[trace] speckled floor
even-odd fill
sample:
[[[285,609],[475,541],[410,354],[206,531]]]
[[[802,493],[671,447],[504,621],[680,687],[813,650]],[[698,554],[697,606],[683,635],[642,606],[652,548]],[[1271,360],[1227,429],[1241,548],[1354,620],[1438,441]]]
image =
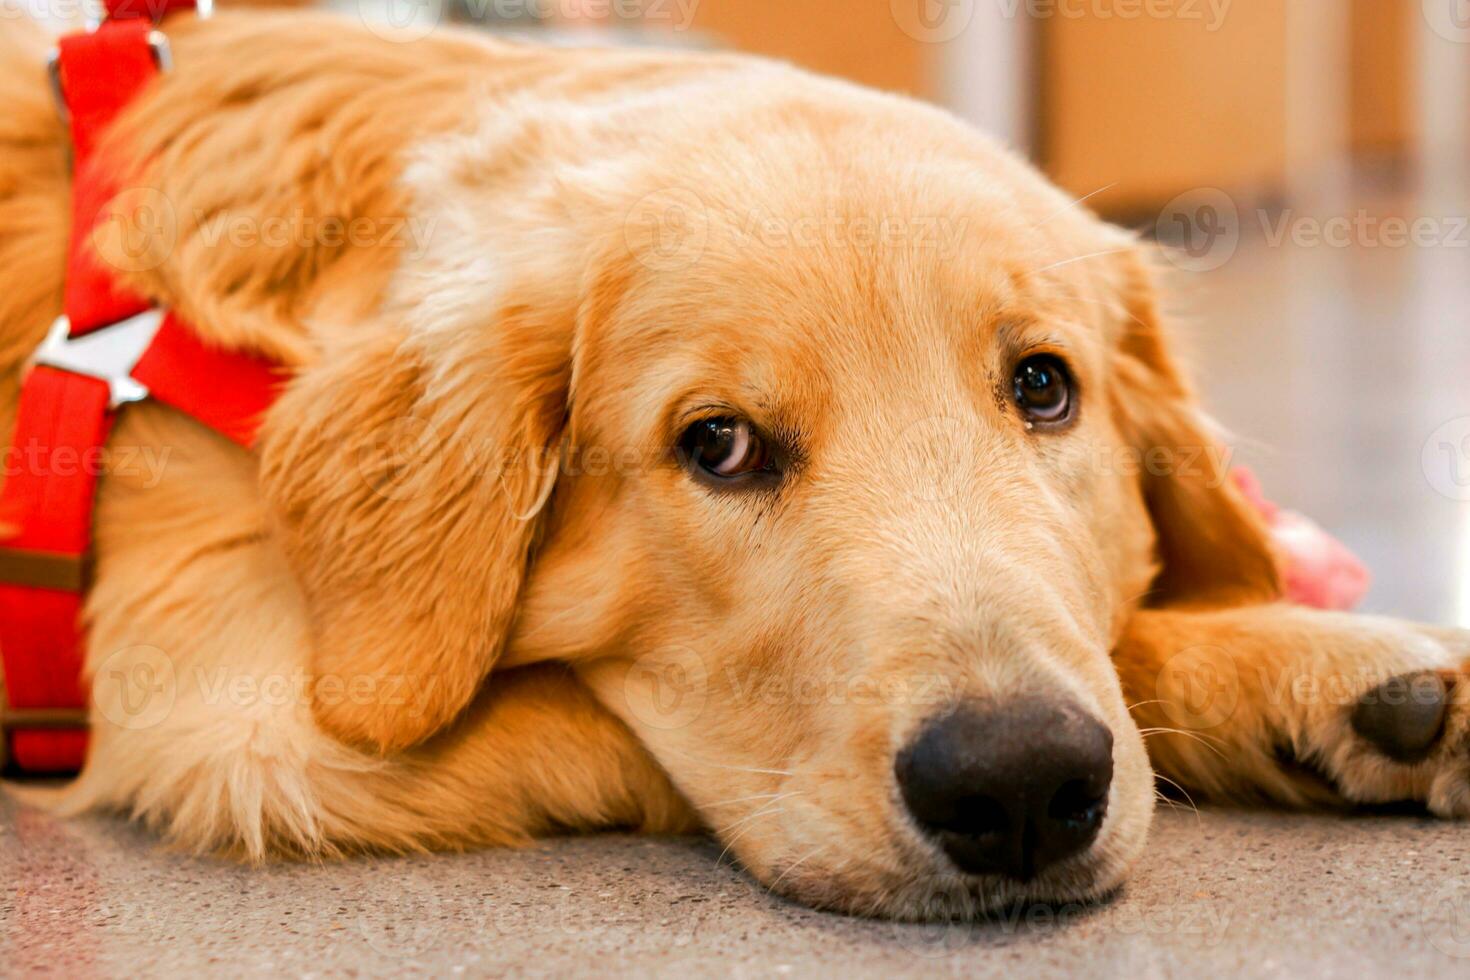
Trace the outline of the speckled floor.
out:
[[[890,976],[901,974],[1151,977],[1470,977],[1470,827],[1402,816],[1349,818],[1218,811],[1161,813],[1149,851],[1122,895],[1104,907],[1059,917],[1047,910],[990,925],[902,926],[815,913],[771,897],[740,872],[717,864],[718,848],[704,841],[610,837],[546,842],[528,851],[249,870],[160,852],[147,834],[110,820],[61,823],[0,799],[0,975],[440,975],[573,974]],[[1247,235],[1229,261],[1213,271],[1178,275],[1203,388],[1215,412],[1244,438],[1239,460],[1255,464],[1274,496],[1317,517],[1368,558],[1378,576],[1368,608],[1442,622],[1470,621],[1470,456],[1470,379],[1470,249],[1272,248]]]
[[[613,837],[548,842],[527,851],[358,862],[329,868],[290,866],[250,870],[160,852],[144,834],[108,820],[65,824],[0,803],[0,826],[8,843],[0,852],[0,973],[65,976],[243,974],[334,976],[362,974],[765,976],[828,974],[885,977],[908,973],[1016,976],[1366,976],[1463,977],[1470,973],[1470,828],[1405,817],[1360,819],[1215,812],[1162,812],[1152,848],[1123,894],[1104,907],[1055,914],[1042,909],[986,925],[917,926],[855,920],[806,910],[769,896],[742,873],[716,862],[718,848],[701,841]]]

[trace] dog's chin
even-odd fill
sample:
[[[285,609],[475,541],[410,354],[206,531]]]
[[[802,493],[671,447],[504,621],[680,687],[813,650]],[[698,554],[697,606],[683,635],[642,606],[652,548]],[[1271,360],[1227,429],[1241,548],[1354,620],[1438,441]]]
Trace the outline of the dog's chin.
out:
[[[1042,905],[1079,912],[1109,900],[1118,892],[1141,852],[1150,820],[1124,820],[1106,827],[1094,845],[1024,881],[1000,875],[975,875],[962,872],[936,848],[905,841],[901,857],[878,864],[869,855],[827,866],[796,869],[765,882],[772,892],[806,906],[845,914],[907,922],[943,922],[978,921],[1000,916],[1019,907]]]
[[[983,921],[1019,907],[1036,905],[1085,908],[1108,901],[1121,886],[1121,875],[1102,879],[1081,860],[1076,867],[1059,866],[1027,882],[996,876],[974,876],[940,868],[902,881],[884,881],[859,884],[817,872],[801,876],[790,875],[771,890],[795,902],[818,909],[857,916],[907,922],[954,922]]]

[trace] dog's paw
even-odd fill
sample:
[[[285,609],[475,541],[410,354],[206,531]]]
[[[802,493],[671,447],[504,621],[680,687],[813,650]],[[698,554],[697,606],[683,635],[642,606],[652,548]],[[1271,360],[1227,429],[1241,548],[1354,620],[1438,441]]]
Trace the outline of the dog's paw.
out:
[[[1389,676],[1318,718],[1316,737],[1308,739],[1308,760],[1331,780],[1338,792],[1351,803],[1374,804],[1410,801],[1423,803],[1433,814],[1446,818],[1470,818],[1470,656],[1470,639],[1454,635],[1450,666],[1422,666]]]

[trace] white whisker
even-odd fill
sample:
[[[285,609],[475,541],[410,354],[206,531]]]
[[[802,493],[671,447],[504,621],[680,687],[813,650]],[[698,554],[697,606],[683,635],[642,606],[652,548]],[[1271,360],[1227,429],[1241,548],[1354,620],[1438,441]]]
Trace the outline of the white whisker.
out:
[[[1136,708],[1153,704],[1162,704],[1167,702],[1163,699],[1153,699],[1133,703],[1126,706],[1126,710],[1130,711],[1130,712]]]
[[[768,894],[774,891],[777,885],[795,868],[827,847],[828,843],[822,843],[810,851],[801,858],[789,865],[768,887]]]
[[[761,775],[775,775],[791,777],[800,776],[822,776],[831,775],[830,773],[732,765],[720,763],[698,758],[689,754],[673,751],[669,754],[679,756],[697,765],[734,772],[742,772]]]
[[[710,808],[731,805],[742,802],[746,802],[759,799],[767,799],[784,794],[772,793],[762,793],[715,802],[703,804],[701,808]]]
[[[1211,744],[1207,739],[1214,738],[1224,744],[1223,740],[1201,733],[1166,727],[1156,727],[1152,728],[1140,729],[1140,734],[1145,740],[1152,735],[1161,734],[1176,734],[1191,738],[1198,742],[1224,760],[1228,761],[1228,757],[1216,746]]]
[[[1131,246],[1123,248],[1109,249],[1077,256],[1059,261],[1037,269],[1027,270],[1022,273],[1023,276],[1033,276],[1074,263],[1094,258],[1129,252],[1133,250]]]
[[[731,831],[743,825],[743,829],[726,840],[725,846],[716,859],[716,866],[720,864],[736,842],[754,826],[754,822],[761,816],[776,816],[785,812],[785,808],[777,805],[788,798],[800,795],[800,791],[792,791],[779,795],[764,806],[716,832],[716,838],[722,838]]]
[[[1194,813],[1197,822],[1197,826],[1202,826],[1202,820],[1197,806],[1188,792],[1180,784],[1168,777],[1158,773],[1155,773],[1156,778],[1165,782],[1173,786],[1181,792],[1185,797]]]
[[[1118,185],[1119,181],[1114,181],[1070,202],[1065,206],[1051,213],[1033,226],[1033,230],[1041,227],[1056,217],[1081,205],[1091,198],[1108,190]]]

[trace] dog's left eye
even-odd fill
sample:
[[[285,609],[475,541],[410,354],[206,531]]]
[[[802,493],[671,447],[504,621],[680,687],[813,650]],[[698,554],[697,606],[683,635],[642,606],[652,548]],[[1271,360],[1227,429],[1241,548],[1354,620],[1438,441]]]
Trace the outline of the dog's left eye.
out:
[[[1060,359],[1052,355],[1040,354],[1024,358],[1017,366],[1013,378],[1014,401],[1028,422],[1054,424],[1066,421],[1073,411],[1073,387],[1070,375]]]
[[[752,474],[772,471],[771,458],[764,440],[751,423],[742,419],[727,417],[700,420],[686,429],[679,443],[680,454],[689,466],[719,479],[728,480]]]

